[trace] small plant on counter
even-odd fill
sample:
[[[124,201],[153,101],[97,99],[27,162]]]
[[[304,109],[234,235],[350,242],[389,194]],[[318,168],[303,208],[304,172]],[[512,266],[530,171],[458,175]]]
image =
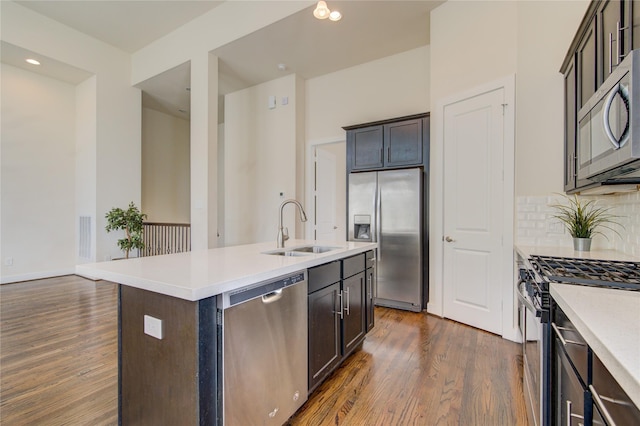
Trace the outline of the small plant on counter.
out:
[[[128,209],[124,210],[120,208],[113,208],[104,216],[107,220],[107,224],[105,228],[107,232],[118,230],[125,230],[125,238],[119,239],[117,243],[120,248],[125,252],[127,258],[129,258],[129,252],[133,249],[144,249],[143,232],[143,222],[147,215],[140,212],[133,202],[130,202]]]
[[[616,220],[619,216],[610,213],[610,208],[596,206],[596,200],[580,200],[576,194],[573,197],[563,196],[568,202],[567,204],[554,204],[550,206],[556,210],[556,212],[553,217],[563,222],[571,236],[575,239],[591,239],[594,235],[599,234],[608,239],[606,235],[599,230],[599,228],[605,228],[610,230],[620,236],[619,232],[610,225],[616,225],[621,226]]]

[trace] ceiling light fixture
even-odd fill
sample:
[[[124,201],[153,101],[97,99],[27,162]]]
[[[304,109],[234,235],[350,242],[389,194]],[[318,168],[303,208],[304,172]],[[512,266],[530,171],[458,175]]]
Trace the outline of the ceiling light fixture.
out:
[[[313,15],[318,19],[324,19],[328,18],[331,12],[328,8],[326,2],[322,0],[318,1],[317,6],[313,12]]]
[[[30,59],[26,59],[26,62],[33,65],[40,65],[40,62],[35,59],[34,59],[28,58]]]
[[[313,14],[316,18],[322,20],[328,18],[332,21],[339,21],[342,17],[341,13],[336,10],[331,11],[328,7],[325,1],[321,0],[317,4],[315,10],[314,8]]]

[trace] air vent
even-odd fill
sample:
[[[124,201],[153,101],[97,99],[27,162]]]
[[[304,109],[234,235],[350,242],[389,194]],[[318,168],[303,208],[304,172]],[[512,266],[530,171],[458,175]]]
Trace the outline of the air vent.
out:
[[[78,254],[80,258],[91,260],[91,216],[79,216],[79,250]]]

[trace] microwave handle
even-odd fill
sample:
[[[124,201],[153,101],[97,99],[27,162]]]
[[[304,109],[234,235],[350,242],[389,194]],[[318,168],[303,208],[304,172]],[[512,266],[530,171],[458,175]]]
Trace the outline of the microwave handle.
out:
[[[616,150],[625,145],[629,138],[629,117],[627,121],[627,126],[620,140],[617,139],[613,134],[609,121],[609,117],[611,106],[616,95],[619,93],[622,98],[629,114],[629,96],[627,88],[618,83],[610,92],[604,102],[603,117],[603,125],[605,133],[613,146],[615,151]]]

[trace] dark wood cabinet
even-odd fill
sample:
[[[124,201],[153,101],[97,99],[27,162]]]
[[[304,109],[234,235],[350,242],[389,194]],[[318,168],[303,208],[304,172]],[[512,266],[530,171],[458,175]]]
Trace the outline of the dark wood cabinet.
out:
[[[552,385],[549,391],[552,392],[552,424],[563,425],[604,425],[609,424],[602,418],[607,417],[617,424],[631,425],[640,423],[640,411],[603,364],[596,354],[560,307],[553,300],[551,352],[550,356]],[[601,415],[606,411],[607,416]]]
[[[353,171],[371,170],[423,165],[429,159],[424,155],[429,151],[425,148],[425,144],[428,139],[428,114],[420,114],[416,115],[353,126],[343,127],[347,132],[347,156],[348,172]]]
[[[599,185],[585,180],[580,181],[576,179],[576,162],[578,144],[577,119],[581,109],[616,67],[633,48],[640,48],[640,2],[631,0],[593,0],[590,4],[571,44],[560,70],[564,77],[565,87],[565,136],[564,189],[568,194]]]
[[[344,301],[344,312],[342,324],[343,350],[345,354],[352,352],[361,342],[366,332],[365,319],[365,302],[364,298],[365,292],[365,275],[363,271],[342,281],[342,286]]]
[[[377,168],[383,167],[383,153],[384,149],[383,138],[383,126],[373,126],[368,128],[357,129],[348,134],[347,139],[347,144],[351,152],[351,168],[355,170],[359,170]]]
[[[623,34],[623,20],[622,13],[623,11],[622,2],[618,0],[603,0],[597,12],[597,17],[599,24],[599,38],[601,45],[599,52],[602,56],[599,60],[600,65],[599,70],[599,83],[603,82],[610,75],[617,64],[619,64],[623,46],[622,40]]]
[[[422,161],[422,119],[404,121],[397,123],[391,123],[383,126],[384,130],[384,139],[386,147],[386,153],[385,162],[386,166],[392,167],[412,165],[420,165]]]
[[[577,107],[576,90],[576,76],[575,59],[570,63],[564,74],[564,99],[565,103],[564,107],[565,133],[565,144],[564,189],[567,193],[576,188],[576,160],[577,162],[576,152]]]
[[[598,83],[597,63],[596,24],[595,16],[585,31],[577,51],[578,80],[578,109],[582,107],[590,97],[594,94]]]
[[[339,363],[341,356],[341,342],[340,319],[337,313],[339,307],[340,281],[309,294],[308,299],[309,331],[309,342],[308,346],[309,354],[309,390],[315,388]]]
[[[365,314],[366,332],[368,333],[375,326],[374,307],[374,294],[376,286],[376,275],[375,264],[376,260],[375,255],[375,251],[370,251],[366,253],[365,288]]]
[[[629,2],[626,8],[628,11],[628,16],[630,16],[630,23],[631,31],[627,33],[627,43],[632,46],[632,50],[635,49],[640,48],[640,3],[638,0]],[[629,36],[632,40],[628,40]]]
[[[308,298],[309,332],[308,342],[309,356],[309,392],[316,388],[343,360],[362,344],[367,330],[366,323],[367,297],[366,274],[365,270],[366,264],[365,253],[312,268],[308,272],[309,294]]]

